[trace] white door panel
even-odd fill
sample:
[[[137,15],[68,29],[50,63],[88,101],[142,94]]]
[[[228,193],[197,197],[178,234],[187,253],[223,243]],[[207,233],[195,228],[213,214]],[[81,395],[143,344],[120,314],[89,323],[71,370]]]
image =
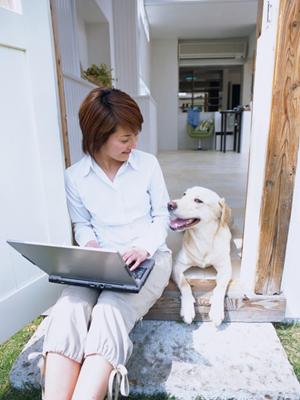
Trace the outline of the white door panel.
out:
[[[0,237],[2,246],[1,253],[8,263],[0,263],[1,276],[5,276],[5,279],[1,279],[0,290],[1,296],[7,296],[15,290],[30,280],[42,274],[37,268],[31,265],[8,247],[5,243],[6,238],[12,238],[39,241],[47,241],[46,227],[43,216],[45,212],[44,203],[38,200],[41,196],[41,179],[39,171],[39,160],[34,125],[34,120],[28,68],[28,55],[25,49],[15,48],[10,40],[10,47],[0,46],[1,72],[0,76],[1,132],[0,158],[1,162],[0,179],[1,184],[0,210],[1,230]],[[24,33],[21,15],[13,14],[14,18],[9,18],[10,21],[16,19],[20,24],[19,35],[23,37],[22,46],[25,48]],[[6,30],[6,39],[8,39],[9,24]],[[10,26],[16,31],[17,23]],[[20,40],[17,45],[21,45]]]
[[[22,15],[0,7],[0,171],[0,275],[0,320],[5,320],[6,324],[0,324],[0,343],[51,305],[55,300],[61,288],[48,283],[46,275],[22,257],[6,244],[7,239],[14,239],[40,242],[71,243],[71,233],[65,198],[63,176],[64,172],[63,151],[60,137],[58,104],[56,95],[55,62],[52,46],[52,35],[49,2],[45,0],[22,0]]]

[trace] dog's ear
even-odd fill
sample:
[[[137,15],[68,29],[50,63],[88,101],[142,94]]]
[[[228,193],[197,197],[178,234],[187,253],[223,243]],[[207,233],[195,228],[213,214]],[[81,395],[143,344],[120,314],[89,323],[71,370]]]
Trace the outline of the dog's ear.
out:
[[[224,198],[222,198],[219,202],[220,207],[221,209],[220,222],[220,226],[230,225],[231,224],[232,216],[231,208],[228,206],[227,205]]]

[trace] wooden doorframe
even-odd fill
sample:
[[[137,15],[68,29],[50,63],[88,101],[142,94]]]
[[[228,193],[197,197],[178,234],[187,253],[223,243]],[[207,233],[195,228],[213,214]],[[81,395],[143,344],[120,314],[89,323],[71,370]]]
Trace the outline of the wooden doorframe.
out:
[[[263,193],[260,215],[260,229],[259,246],[256,271],[255,294],[272,295],[280,293],[290,221],[297,163],[300,129],[300,0],[280,0],[275,56],[275,64],[272,95],[272,104],[264,178]]]
[[[57,16],[56,11],[55,0],[50,0],[50,8],[52,25],[54,48],[56,65],[56,69],[58,90],[59,103],[60,115],[61,131],[63,142],[64,155],[65,163],[65,167],[68,168],[71,164],[70,150],[69,146],[68,131],[67,116],[65,96],[64,85],[64,80],[62,68],[62,62],[60,49],[59,42],[59,38],[57,22]]]

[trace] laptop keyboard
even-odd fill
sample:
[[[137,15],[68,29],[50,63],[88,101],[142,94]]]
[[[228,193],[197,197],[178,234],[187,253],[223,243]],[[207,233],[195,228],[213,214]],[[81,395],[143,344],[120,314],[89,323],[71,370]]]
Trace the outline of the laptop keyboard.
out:
[[[136,279],[141,279],[146,271],[147,271],[147,268],[141,267],[139,267],[133,271],[131,271],[131,273],[135,280]]]

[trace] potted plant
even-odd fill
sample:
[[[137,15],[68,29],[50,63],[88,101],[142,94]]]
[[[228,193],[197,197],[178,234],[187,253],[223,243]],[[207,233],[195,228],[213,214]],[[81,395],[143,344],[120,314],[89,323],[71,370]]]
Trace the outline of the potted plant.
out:
[[[96,64],[92,64],[90,67],[85,70],[84,71],[83,69],[81,74],[82,78],[87,80],[92,83],[98,86],[103,87],[111,88],[113,87],[112,82],[113,81],[112,74],[112,69],[111,69],[105,64],[100,64],[98,67]]]

